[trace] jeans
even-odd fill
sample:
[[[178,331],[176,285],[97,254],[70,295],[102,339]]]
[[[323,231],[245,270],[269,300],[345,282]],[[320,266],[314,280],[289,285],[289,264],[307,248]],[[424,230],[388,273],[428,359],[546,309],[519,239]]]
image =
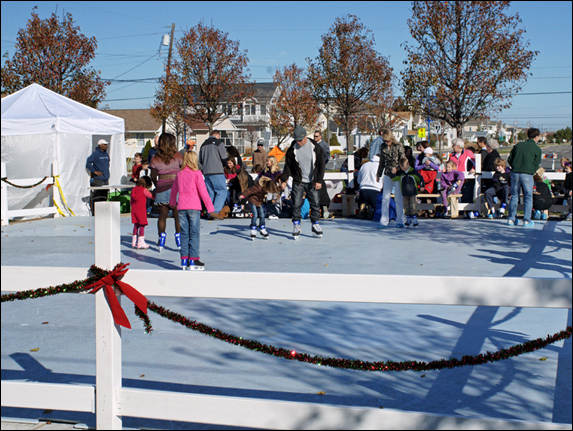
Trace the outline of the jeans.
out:
[[[383,198],[381,210],[382,213],[380,223],[385,226],[387,226],[389,222],[389,208],[392,190],[395,185],[394,195],[396,206],[397,218],[396,220],[398,224],[403,224],[404,220],[404,215],[402,194],[400,184],[399,182],[394,182],[389,176],[385,175],[383,177]]]
[[[511,198],[509,206],[508,220],[515,222],[517,217],[517,209],[520,189],[523,189],[524,201],[524,221],[528,222],[531,221],[531,217],[533,205],[533,186],[534,184],[533,175],[524,173],[515,173],[511,172]]]
[[[304,200],[304,194],[306,191],[306,198],[308,199],[310,206],[310,217],[312,222],[314,223],[318,222],[320,215],[319,196],[318,191],[314,188],[312,183],[293,183],[293,186],[291,195],[293,202],[293,214],[292,221],[299,221],[302,219],[301,210]]]
[[[181,229],[181,245],[180,254],[181,258],[189,258],[192,260],[199,260],[200,232],[200,210],[178,210]]]
[[[509,199],[510,191],[510,186],[506,185],[496,193],[494,186],[489,188],[484,192],[485,196],[489,209],[493,211],[494,205],[494,197],[498,197],[500,204],[507,204]]]
[[[259,227],[261,228],[266,225],[265,224],[265,217],[266,213],[265,209],[265,205],[263,204],[259,207],[251,203],[249,203],[252,212],[250,225],[251,229],[257,227],[257,217],[259,220]]]
[[[224,207],[227,196],[227,189],[226,180],[224,174],[216,174],[212,175],[205,175],[205,182],[208,193],[214,206],[215,212],[220,212]]]

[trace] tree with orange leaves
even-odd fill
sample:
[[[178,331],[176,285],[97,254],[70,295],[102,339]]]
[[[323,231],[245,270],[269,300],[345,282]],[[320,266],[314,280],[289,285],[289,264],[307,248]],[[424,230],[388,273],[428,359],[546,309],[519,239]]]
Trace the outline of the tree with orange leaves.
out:
[[[224,104],[238,106],[246,99],[254,94],[253,85],[249,83],[250,75],[246,73],[248,58],[245,51],[241,51],[238,42],[229,39],[227,33],[200,23],[188,31],[176,44],[179,59],[173,61],[172,68],[161,81],[156,96],[156,101],[152,108],[152,115],[161,119],[173,116],[189,125],[194,121],[204,121],[209,127],[209,135],[212,131],[214,124],[230,115],[229,111],[221,109]]]
[[[75,26],[71,13],[66,13],[64,18],[60,21],[54,12],[49,19],[41,20],[36,13],[32,11],[32,16],[25,29],[20,29],[17,36],[16,51],[12,58],[6,60],[5,64],[1,69],[1,89],[9,94],[36,83],[59,94],[91,107],[96,108],[105,96],[105,88],[109,83],[100,79],[100,73],[89,66],[90,61],[94,59],[97,42],[95,37],[88,38],[80,32],[80,28]],[[3,56],[8,59],[8,52]]]
[[[293,64],[276,71],[274,78],[274,82],[277,86],[280,93],[276,102],[271,108],[269,114],[271,127],[273,131],[279,138],[279,145],[291,134],[295,127],[299,126],[308,127],[313,127],[321,111],[319,106],[313,97],[308,87],[305,74],[305,70]]]
[[[407,101],[414,111],[441,121],[455,128],[461,138],[464,124],[472,118],[485,118],[511,106],[511,99],[524,87],[531,64],[539,52],[528,50],[529,43],[523,41],[525,30],[517,28],[521,21],[518,14],[508,16],[509,1],[415,1],[412,8],[413,16],[408,22],[411,35],[417,45],[404,45],[408,55],[407,66],[402,73],[402,88]]]
[[[333,108],[336,121],[341,125],[345,132],[348,152],[352,154],[354,150],[351,138],[351,132],[356,127],[359,114],[363,113],[367,103],[373,103],[382,99],[390,90],[393,74],[387,58],[381,55],[375,50],[372,32],[365,27],[355,15],[349,15],[343,18],[337,18],[334,24],[327,33],[322,36],[322,45],[315,60],[308,59],[309,65],[309,80],[314,96],[326,102]]]

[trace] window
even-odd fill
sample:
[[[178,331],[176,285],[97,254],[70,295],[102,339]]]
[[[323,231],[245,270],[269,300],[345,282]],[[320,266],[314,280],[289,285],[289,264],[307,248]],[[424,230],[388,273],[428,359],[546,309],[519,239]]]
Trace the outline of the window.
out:
[[[261,115],[266,115],[267,113],[266,105],[262,104],[260,106],[260,111]]]

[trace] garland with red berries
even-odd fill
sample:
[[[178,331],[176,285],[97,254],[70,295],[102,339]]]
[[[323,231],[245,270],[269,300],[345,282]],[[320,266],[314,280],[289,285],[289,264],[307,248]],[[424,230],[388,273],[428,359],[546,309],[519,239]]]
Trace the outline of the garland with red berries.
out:
[[[467,355],[459,359],[455,358],[435,360],[430,362],[416,361],[378,361],[374,362],[330,357],[313,356],[293,350],[266,345],[255,340],[244,339],[198,322],[148,301],[147,308],[165,318],[193,330],[230,344],[242,347],[284,359],[337,368],[367,371],[424,371],[446,369],[467,366],[473,366],[502,360],[528,353],[544,348],[551,344],[571,337],[573,327],[569,325],[566,329],[555,334],[518,344],[509,348],[477,355]],[[111,273],[93,265],[89,269],[94,275],[84,280],[58,286],[3,295],[0,302],[37,298],[67,292],[78,292]],[[150,333],[152,329],[149,318],[144,312],[134,305],[136,315],[142,319],[144,324],[146,333]],[[114,270],[118,268],[123,264],[118,264]]]

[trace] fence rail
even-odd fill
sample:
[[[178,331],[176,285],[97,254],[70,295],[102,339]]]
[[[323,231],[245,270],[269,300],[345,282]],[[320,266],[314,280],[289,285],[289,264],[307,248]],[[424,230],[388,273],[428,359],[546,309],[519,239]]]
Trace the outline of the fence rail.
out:
[[[163,391],[122,388],[121,328],[115,324],[102,288],[95,295],[96,319],[96,386],[1,381],[1,400],[3,406],[96,412],[97,429],[121,429],[123,416],[217,424],[221,425],[282,429],[455,429],[571,429],[571,425],[550,423],[452,417],[384,409],[333,406],[329,405],[219,396],[187,394]],[[307,301],[373,302],[411,304],[451,304],[524,307],[548,307],[571,308],[572,296],[570,280],[556,279],[436,277],[423,277],[374,275],[272,274],[276,284],[272,289],[260,286],[261,273],[202,272],[191,274],[181,271],[171,271],[167,282],[164,270],[130,270],[123,279],[145,295],[156,296]],[[120,260],[120,214],[118,201],[97,203],[95,230],[95,265],[111,270]],[[86,268],[2,267],[1,275],[2,291],[19,291],[86,278]],[[189,277],[194,277],[194,284],[189,285]],[[231,287],[227,281],[234,280]],[[388,287],[398,285],[400,289]]]

